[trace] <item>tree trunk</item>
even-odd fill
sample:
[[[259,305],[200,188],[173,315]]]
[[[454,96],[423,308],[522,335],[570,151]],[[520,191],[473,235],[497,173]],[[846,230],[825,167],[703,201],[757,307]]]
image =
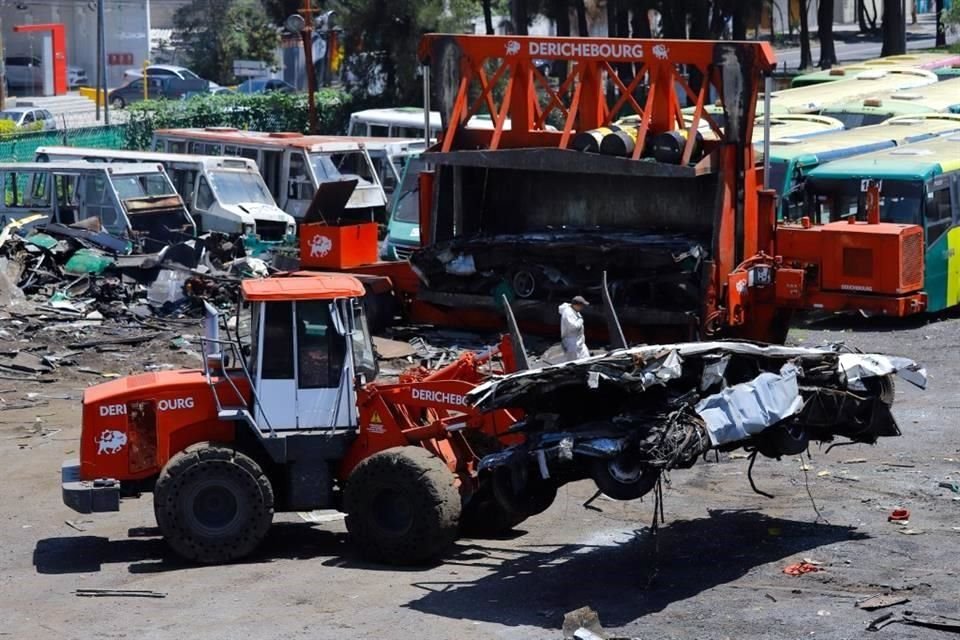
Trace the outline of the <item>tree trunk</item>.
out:
[[[710,4],[709,0],[694,0],[690,9],[690,38],[700,40],[710,39],[709,28],[710,30]],[[693,64],[688,67],[689,82],[691,90],[696,94],[700,91],[703,81],[703,76],[699,69]]]
[[[801,57],[799,67],[801,69],[806,69],[813,66],[808,19],[809,4],[809,0],[799,0],[800,10],[800,39]]]
[[[942,21],[943,13],[945,9],[945,4],[944,0],[936,0],[935,4],[936,18],[936,47],[947,47],[945,27]]]
[[[566,0],[552,0],[554,17],[556,24],[556,28],[557,36],[564,37],[569,37],[571,34],[570,9],[569,4]],[[565,81],[567,77],[567,69],[568,61],[564,60],[555,60],[552,64],[552,74],[558,78],[561,83]]]
[[[652,32],[650,26],[648,11],[645,3],[640,3],[640,5],[634,7],[631,23],[631,34],[633,38],[648,39],[652,38]]]
[[[607,0],[606,5],[606,12],[608,36],[612,38],[618,36],[617,31],[617,7],[619,3],[617,0]]]
[[[738,41],[746,40],[748,11],[749,9],[746,2],[741,1],[735,3],[733,10],[732,33],[732,39]]]
[[[820,0],[818,12],[818,37],[820,42],[821,52],[819,66],[822,69],[829,69],[837,63],[833,34],[834,0]]]
[[[884,0],[884,11],[882,23],[883,41],[881,56],[901,55],[906,53],[905,17],[903,13],[902,0]]]
[[[587,20],[586,15],[586,10],[584,0],[576,0],[574,1],[577,19],[578,36],[585,37],[589,35]]]
[[[494,35],[495,31],[493,23],[492,8],[491,4],[492,0],[481,0],[484,20],[487,35]]]
[[[510,0],[511,15],[511,19],[514,24],[514,28],[516,35],[528,35],[528,25],[527,0]]]

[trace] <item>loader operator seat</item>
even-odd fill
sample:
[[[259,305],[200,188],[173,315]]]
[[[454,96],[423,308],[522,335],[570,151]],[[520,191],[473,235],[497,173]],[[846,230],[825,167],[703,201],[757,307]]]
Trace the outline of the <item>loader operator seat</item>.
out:
[[[297,333],[298,385],[301,389],[332,388],[339,386],[341,372],[343,367],[345,352],[344,338],[334,328],[328,301],[307,301],[297,303]]]

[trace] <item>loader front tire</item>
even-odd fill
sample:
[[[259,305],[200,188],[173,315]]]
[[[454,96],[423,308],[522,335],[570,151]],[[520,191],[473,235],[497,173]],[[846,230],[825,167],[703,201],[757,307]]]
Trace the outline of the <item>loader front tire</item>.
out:
[[[231,562],[247,556],[260,544],[271,526],[274,510],[274,495],[270,481],[253,459],[228,447],[203,443],[190,447],[171,458],[158,477],[154,491],[154,509],[158,525],[167,543],[177,554],[190,561],[209,564]]]
[[[364,557],[379,562],[398,565],[423,564],[437,559],[450,549],[457,536],[461,511],[461,498],[455,483],[455,476],[440,459],[419,446],[403,446],[381,451],[362,461],[348,477],[344,491],[344,507],[348,532]]]

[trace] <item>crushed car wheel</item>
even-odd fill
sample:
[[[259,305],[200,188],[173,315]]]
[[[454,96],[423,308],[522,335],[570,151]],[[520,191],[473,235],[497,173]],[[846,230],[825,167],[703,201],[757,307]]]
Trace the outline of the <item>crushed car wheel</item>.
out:
[[[270,482],[256,462],[244,454],[227,447],[203,444],[192,446],[171,458],[159,476],[154,489],[154,509],[158,525],[166,541],[175,552],[186,559],[202,563],[218,563],[234,561],[251,553],[265,537],[271,525],[274,511],[274,495]]]
[[[525,518],[540,514],[551,506],[555,499],[557,491],[557,485],[549,480],[543,480],[537,470],[527,467],[522,467],[519,471],[519,476],[516,483],[510,468],[505,465],[494,469],[490,480],[493,496],[505,511]]]
[[[379,452],[362,461],[348,477],[344,492],[344,507],[348,532],[365,557],[385,563],[402,565],[419,564],[433,560],[444,554],[456,539],[461,515],[461,499],[455,484],[455,476],[440,459],[421,447],[405,446]]]
[[[863,379],[863,383],[869,393],[877,397],[888,407],[893,407],[895,396],[895,383],[893,375],[886,375]]]
[[[491,487],[487,485],[479,490],[463,507],[461,519],[461,534],[468,537],[495,537],[505,534],[527,519],[527,514],[511,511],[498,502],[492,491]]]
[[[530,298],[536,290],[536,279],[533,273],[526,269],[517,270],[512,279],[512,286],[515,294],[520,298]]]
[[[611,498],[619,500],[631,500],[639,498],[650,492],[656,485],[661,472],[643,463],[634,456],[627,454],[622,454],[612,459],[596,458],[592,460],[590,467],[590,474],[600,491]]]

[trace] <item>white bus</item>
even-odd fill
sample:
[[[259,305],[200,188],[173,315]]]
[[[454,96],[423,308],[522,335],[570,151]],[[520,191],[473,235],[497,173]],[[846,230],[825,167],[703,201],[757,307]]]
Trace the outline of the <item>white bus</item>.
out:
[[[28,227],[51,223],[71,225],[96,219],[94,227],[129,243],[124,252],[158,253],[170,245],[196,237],[196,225],[161,165],[148,163],[107,165],[82,162],[43,162],[39,163],[1,163],[0,170],[4,187],[4,198],[0,211],[0,229],[11,221],[29,218],[39,214],[41,218],[31,223]]]
[[[357,181],[351,193],[334,185],[321,194],[318,211],[327,219],[347,218],[353,220],[367,219],[385,222],[387,198],[376,170],[362,141],[341,136],[309,136],[297,133],[283,132],[270,133],[238,130],[231,128],[214,127],[203,129],[172,129],[155,131],[153,147],[157,151],[219,156],[240,156],[255,161],[268,188],[281,208],[299,220],[304,217],[321,185]]]
[[[232,234],[256,235],[261,241],[276,242],[296,234],[295,219],[278,207],[260,175],[255,163],[250,159],[73,147],[50,146],[37,148],[35,160],[56,162],[77,160],[110,163],[145,162],[162,164],[201,231],[214,231]]]

